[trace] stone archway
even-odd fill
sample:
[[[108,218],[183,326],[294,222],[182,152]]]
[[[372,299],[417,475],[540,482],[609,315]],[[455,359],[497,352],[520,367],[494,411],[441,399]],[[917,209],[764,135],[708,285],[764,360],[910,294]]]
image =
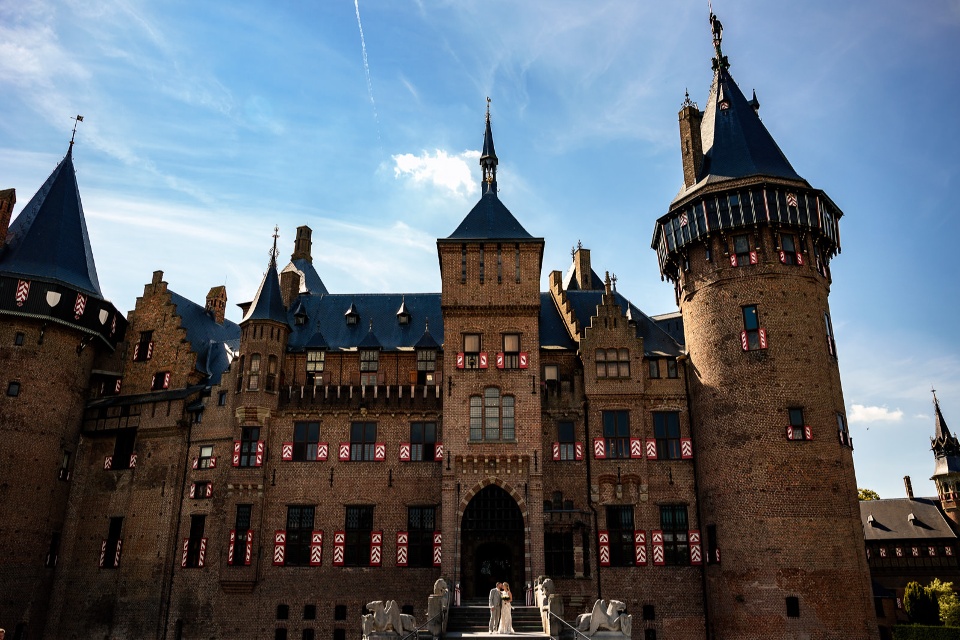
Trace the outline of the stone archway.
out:
[[[461,585],[464,597],[484,597],[496,582],[510,582],[513,589],[522,588],[525,578],[525,550],[524,523],[526,515],[513,492],[509,492],[498,484],[492,482],[476,490],[468,499],[462,513],[460,530],[461,542]]]

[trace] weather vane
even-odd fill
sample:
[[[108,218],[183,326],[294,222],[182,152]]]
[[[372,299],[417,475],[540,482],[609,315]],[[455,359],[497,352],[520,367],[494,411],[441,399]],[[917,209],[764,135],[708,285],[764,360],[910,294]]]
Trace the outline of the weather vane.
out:
[[[76,117],[70,118],[76,121],[73,127],[73,130],[70,142],[70,149],[74,145],[74,141],[77,127],[77,123],[83,122],[83,116],[78,114]]]

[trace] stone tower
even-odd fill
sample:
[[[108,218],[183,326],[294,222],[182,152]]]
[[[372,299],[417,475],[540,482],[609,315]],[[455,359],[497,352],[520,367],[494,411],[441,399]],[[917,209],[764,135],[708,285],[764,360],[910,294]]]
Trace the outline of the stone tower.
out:
[[[931,438],[931,448],[935,455],[936,465],[932,478],[935,482],[943,510],[956,530],[960,528],[960,481],[960,442],[955,435],[951,433],[942,414],[938,400],[934,393],[935,423],[935,437]]]
[[[487,553],[505,563],[498,578],[519,586],[542,573],[542,550],[541,423],[539,385],[539,346],[540,280],[544,240],[530,235],[498,198],[496,172],[498,160],[494,147],[488,106],[483,149],[480,162],[482,168],[481,199],[449,237],[437,240],[442,282],[441,302],[445,340],[444,377],[447,382],[444,401],[444,440],[448,461],[444,465],[442,514],[444,531],[453,532],[462,541],[458,555],[444,554],[443,573],[463,582],[466,596],[481,588],[475,571]],[[504,531],[473,532],[470,528],[496,503],[514,515],[503,521]]]
[[[757,99],[747,100],[729,73],[729,64],[721,49],[722,25],[711,13],[714,49],[712,86],[703,112],[687,98],[679,115],[685,183],[666,214],[657,221],[652,246],[657,251],[662,275],[673,282],[685,329],[693,438],[701,522],[708,562],[705,573],[708,636],[714,638],[877,638],[877,632],[857,501],[857,490],[828,302],[831,279],[828,263],[839,250],[838,221],[842,213],[823,191],[814,188],[797,174],[757,115]]]
[[[0,396],[0,437],[5,445],[0,469],[0,572],[4,577],[0,591],[0,616],[12,637],[41,637],[48,612],[51,589],[62,546],[70,542],[63,537],[68,495],[73,484],[81,422],[89,395],[109,395],[119,392],[119,363],[112,356],[127,327],[127,321],[101,293],[76,181],[71,148],[40,189],[7,229],[15,197],[13,190],[0,192],[0,364],[4,394]]]

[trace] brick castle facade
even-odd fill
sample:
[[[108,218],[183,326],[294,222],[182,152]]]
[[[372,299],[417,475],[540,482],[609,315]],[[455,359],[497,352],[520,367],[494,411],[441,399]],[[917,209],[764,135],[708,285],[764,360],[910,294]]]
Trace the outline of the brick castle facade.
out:
[[[795,172],[731,77],[714,18],[714,81],[704,110],[687,100],[679,114],[684,187],[653,227],[662,275],[674,285],[680,312],[648,317],[593,268],[589,249],[578,247],[567,271],[550,271],[547,292],[540,291],[544,239],[530,234],[497,196],[497,158],[488,110],[482,158],[482,196],[450,236],[437,240],[442,292],[433,294],[329,293],[313,264],[310,227],[299,227],[289,264],[277,263],[276,239],[266,275],[238,325],[224,318],[227,290],[215,286],[201,306],[176,294],[156,271],[126,318],[103,297],[96,277],[70,152],[11,225],[14,191],[0,191],[0,352],[7,392],[0,400],[0,431],[5,443],[0,481],[0,622],[14,638],[354,638],[365,602],[395,599],[424,621],[427,595],[440,576],[458,585],[462,599],[485,595],[494,581],[509,581],[518,594],[539,575],[552,576],[570,621],[600,598],[624,600],[632,616],[634,638],[878,638],[828,301],[831,259],[838,252],[840,208]]]

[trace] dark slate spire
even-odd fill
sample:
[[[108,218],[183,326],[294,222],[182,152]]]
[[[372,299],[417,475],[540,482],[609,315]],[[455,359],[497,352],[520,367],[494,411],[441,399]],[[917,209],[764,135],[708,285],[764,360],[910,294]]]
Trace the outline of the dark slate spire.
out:
[[[274,228],[274,243],[270,253],[270,260],[268,269],[247,314],[240,324],[253,320],[270,320],[287,325],[287,313],[283,302],[276,265],[278,228]]]
[[[712,61],[714,78],[707,104],[702,117],[701,130],[702,147],[704,156],[695,187],[708,183],[753,176],[767,176],[802,181],[759,118],[756,107],[760,106],[754,95],[753,100],[747,100],[729,73],[729,63],[721,48],[722,36],[722,26],[712,13],[711,20],[715,56]]]
[[[10,226],[5,246],[0,251],[0,272],[59,283],[102,299],[101,292],[78,189],[73,162],[72,142],[67,154]]]
[[[440,346],[430,333],[429,328],[429,322],[425,321],[425,328],[424,332],[414,346],[415,349],[432,349],[439,350]]]
[[[498,160],[494,147],[490,116],[490,98],[487,96],[487,106],[485,122],[485,130],[482,154],[480,158],[480,164],[482,168],[482,182],[481,189],[484,194],[491,191],[495,194],[497,190],[496,171]]]
[[[373,329],[373,320],[371,319],[369,323],[369,328],[368,333],[360,342],[357,346],[361,349],[382,349],[382,344],[376,336]]]
[[[931,439],[931,448],[935,454],[936,462],[935,476],[945,473],[960,472],[960,443],[955,435],[950,432],[940,409],[938,400],[934,392],[933,396],[935,412],[935,437]]]

